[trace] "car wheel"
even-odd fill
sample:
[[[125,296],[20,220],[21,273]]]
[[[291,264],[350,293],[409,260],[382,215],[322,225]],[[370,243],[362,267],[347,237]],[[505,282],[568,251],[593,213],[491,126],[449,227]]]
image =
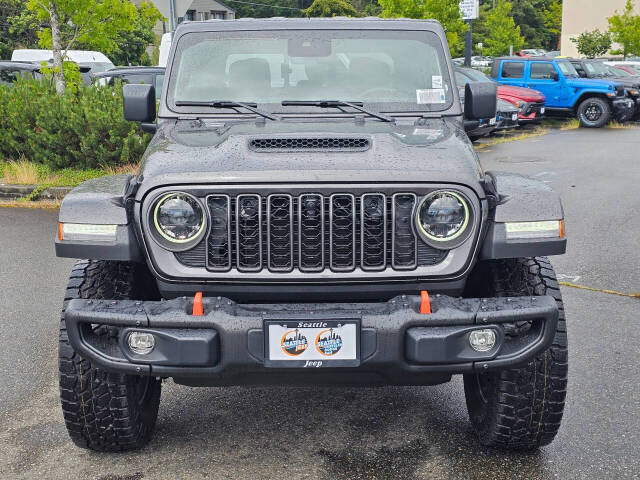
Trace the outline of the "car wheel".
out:
[[[69,342],[64,319],[64,313],[67,303],[72,299],[150,299],[149,292],[140,292],[141,286],[150,285],[145,266],[128,262],[93,261],[78,261],[71,274],[64,301],[59,337],[59,387],[64,420],[71,439],[77,446],[98,451],[116,451],[135,450],[145,445],[151,437],[157,417],[161,391],[161,381],[153,377],[111,373],[97,368],[75,351]],[[114,328],[96,325],[94,333],[104,337],[104,341],[117,344],[118,331]]]
[[[529,362],[521,367],[479,374],[464,375],[464,389],[470,420],[480,442],[485,445],[510,450],[531,450],[551,443],[559,429],[564,408],[567,385],[568,362],[566,325],[562,298],[552,266],[546,258],[537,257],[484,262],[477,266],[473,278],[482,285],[474,293],[483,294],[489,297],[551,295],[555,300],[559,310],[557,329],[552,345]],[[516,337],[530,328],[530,322],[505,324],[505,336]]]
[[[579,106],[577,111],[577,115],[580,122],[581,126],[588,128],[600,128],[605,126],[611,119],[611,108],[608,101],[598,97],[591,97],[583,101]]]

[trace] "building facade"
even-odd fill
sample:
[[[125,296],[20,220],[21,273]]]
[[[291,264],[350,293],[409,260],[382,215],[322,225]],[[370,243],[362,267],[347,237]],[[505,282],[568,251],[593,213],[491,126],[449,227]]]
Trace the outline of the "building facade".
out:
[[[574,57],[579,56],[575,44],[570,40],[587,31],[591,31],[597,28],[601,31],[608,31],[608,18],[615,14],[616,11],[621,12],[625,9],[626,0],[563,0],[563,16],[561,40],[561,55]],[[640,1],[636,1],[636,13],[640,14]]]
[[[217,0],[173,0],[174,8],[174,24],[177,25],[183,21],[196,21],[214,19],[235,19],[235,10],[226,5],[222,2]],[[154,30],[159,35],[170,31],[170,20],[171,12],[169,0],[150,0],[163,16],[165,20],[157,25]],[[133,0],[134,4],[139,5],[143,0]]]

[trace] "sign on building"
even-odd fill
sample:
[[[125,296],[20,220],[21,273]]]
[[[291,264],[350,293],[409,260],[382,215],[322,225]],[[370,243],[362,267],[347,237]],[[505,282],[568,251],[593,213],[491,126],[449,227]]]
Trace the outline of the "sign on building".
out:
[[[460,0],[459,5],[460,10],[463,20],[473,20],[478,18],[479,14],[479,0]]]

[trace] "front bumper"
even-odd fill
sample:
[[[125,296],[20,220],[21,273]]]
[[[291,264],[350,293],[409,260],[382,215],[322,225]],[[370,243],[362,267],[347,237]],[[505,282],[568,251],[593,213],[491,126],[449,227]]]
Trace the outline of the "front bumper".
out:
[[[75,299],[69,302],[65,314],[68,337],[73,347],[96,366],[109,371],[174,378],[178,382],[193,385],[215,385],[293,383],[431,384],[447,381],[452,374],[488,371],[522,364],[550,346],[555,334],[558,316],[557,305],[552,297],[529,297],[465,299],[437,295],[432,298],[432,314],[420,314],[420,296],[401,296],[384,303],[324,304],[237,304],[223,297],[204,298],[203,302],[204,316],[191,316],[193,300],[185,297],[159,302],[92,300]],[[360,366],[345,368],[267,368],[264,364],[265,341],[264,330],[265,320],[315,321],[356,318],[360,324]],[[124,340],[131,330],[154,333],[157,346],[149,356],[137,355],[130,351]],[[494,328],[498,340],[495,347],[487,353],[479,353],[469,347],[468,332],[480,328]],[[117,327],[119,342],[109,342],[95,333],[96,325]],[[513,334],[515,323],[519,334]]]
[[[623,98],[618,98],[613,100],[612,104],[614,115],[616,119],[623,120],[628,120],[632,118],[634,113],[635,105],[635,101],[629,98],[625,97]]]

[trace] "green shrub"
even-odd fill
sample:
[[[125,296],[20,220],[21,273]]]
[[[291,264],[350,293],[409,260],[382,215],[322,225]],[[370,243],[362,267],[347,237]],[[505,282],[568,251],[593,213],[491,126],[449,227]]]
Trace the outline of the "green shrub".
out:
[[[64,95],[58,96],[51,82],[32,80],[19,80],[11,86],[0,85],[0,158],[13,159],[23,158],[52,169],[71,168],[86,169],[137,163],[141,157],[151,136],[143,133],[136,124],[125,120],[122,113],[122,85],[110,87],[81,86],[76,90],[68,89]]]

